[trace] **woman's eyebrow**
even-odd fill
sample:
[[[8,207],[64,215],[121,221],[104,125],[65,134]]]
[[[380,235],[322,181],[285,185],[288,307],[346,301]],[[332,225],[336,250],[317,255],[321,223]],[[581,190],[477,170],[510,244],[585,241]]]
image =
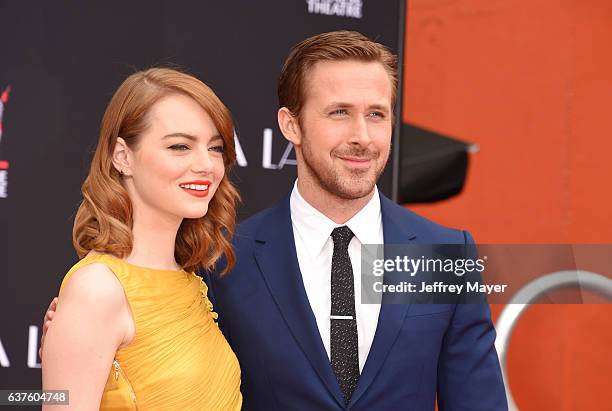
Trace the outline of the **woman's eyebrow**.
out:
[[[168,134],[162,137],[162,139],[174,137],[181,137],[186,138],[193,141],[197,140],[197,137],[194,136],[186,133],[178,132],[176,133],[174,133]]]

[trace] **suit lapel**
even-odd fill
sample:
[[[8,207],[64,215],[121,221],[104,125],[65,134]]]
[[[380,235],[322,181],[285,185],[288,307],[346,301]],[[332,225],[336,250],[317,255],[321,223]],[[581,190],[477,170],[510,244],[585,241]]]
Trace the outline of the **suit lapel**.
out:
[[[349,407],[356,403],[372,383],[382,366],[396,340],[410,306],[409,304],[385,304],[384,299],[380,311],[376,332],[365,364],[357,386],[351,398]],[[406,229],[406,219],[400,206],[380,194],[384,244],[405,244],[413,241],[417,237]]]
[[[265,221],[262,222],[260,231],[256,235],[256,242],[260,244],[255,253],[255,259],[271,294],[294,338],[329,391],[340,405],[344,406],[343,398],[324,347],[303,283],[296,252],[290,213],[289,195],[284,201],[271,210]]]

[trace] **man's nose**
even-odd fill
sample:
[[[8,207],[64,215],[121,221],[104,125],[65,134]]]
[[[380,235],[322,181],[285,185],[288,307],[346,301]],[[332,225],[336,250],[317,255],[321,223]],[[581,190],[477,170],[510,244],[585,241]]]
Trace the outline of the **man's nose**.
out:
[[[371,143],[371,139],[369,135],[369,131],[367,125],[367,119],[361,116],[356,116],[351,123],[350,139],[349,142],[358,144],[363,146],[367,146]]]

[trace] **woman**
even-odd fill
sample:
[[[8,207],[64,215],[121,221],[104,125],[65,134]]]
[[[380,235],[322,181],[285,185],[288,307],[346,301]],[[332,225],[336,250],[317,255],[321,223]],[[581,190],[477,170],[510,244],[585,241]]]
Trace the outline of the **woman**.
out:
[[[76,215],[73,232],[73,243],[81,260],[67,273],[61,286],[57,308],[43,346],[43,389],[70,390],[70,409],[237,410],[241,409],[240,372],[237,360],[214,320],[216,316],[206,295],[208,287],[193,272],[198,267],[211,268],[221,256],[226,256],[228,270],[234,264],[234,255],[229,241],[235,227],[235,205],[239,195],[228,179],[227,172],[235,161],[232,120],[227,109],[209,87],[192,76],[170,69],[155,68],[133,74],[124,81],[110,101],[103,118],[99,139],[89,174],[82,187],[83,201]]]

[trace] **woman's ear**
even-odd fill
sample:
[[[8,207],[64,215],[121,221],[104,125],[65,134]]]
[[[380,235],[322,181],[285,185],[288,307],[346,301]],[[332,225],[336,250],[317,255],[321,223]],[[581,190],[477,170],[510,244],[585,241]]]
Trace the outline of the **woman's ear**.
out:
[[[287,140],[291,142],[294,146],[299,147],[301,143],[301,129],[299,124],[298,117],[293,115],[289,109],[285,107],[283,107],[278,110],[277,117],[279,127],[282,133]]]
[[[132,161],[132,152],[123,138],[118,137],[116,141],[113,153],[112,158],[113,165],[118,172],[123,176],[130,176],[132,173],[131,167]]]

